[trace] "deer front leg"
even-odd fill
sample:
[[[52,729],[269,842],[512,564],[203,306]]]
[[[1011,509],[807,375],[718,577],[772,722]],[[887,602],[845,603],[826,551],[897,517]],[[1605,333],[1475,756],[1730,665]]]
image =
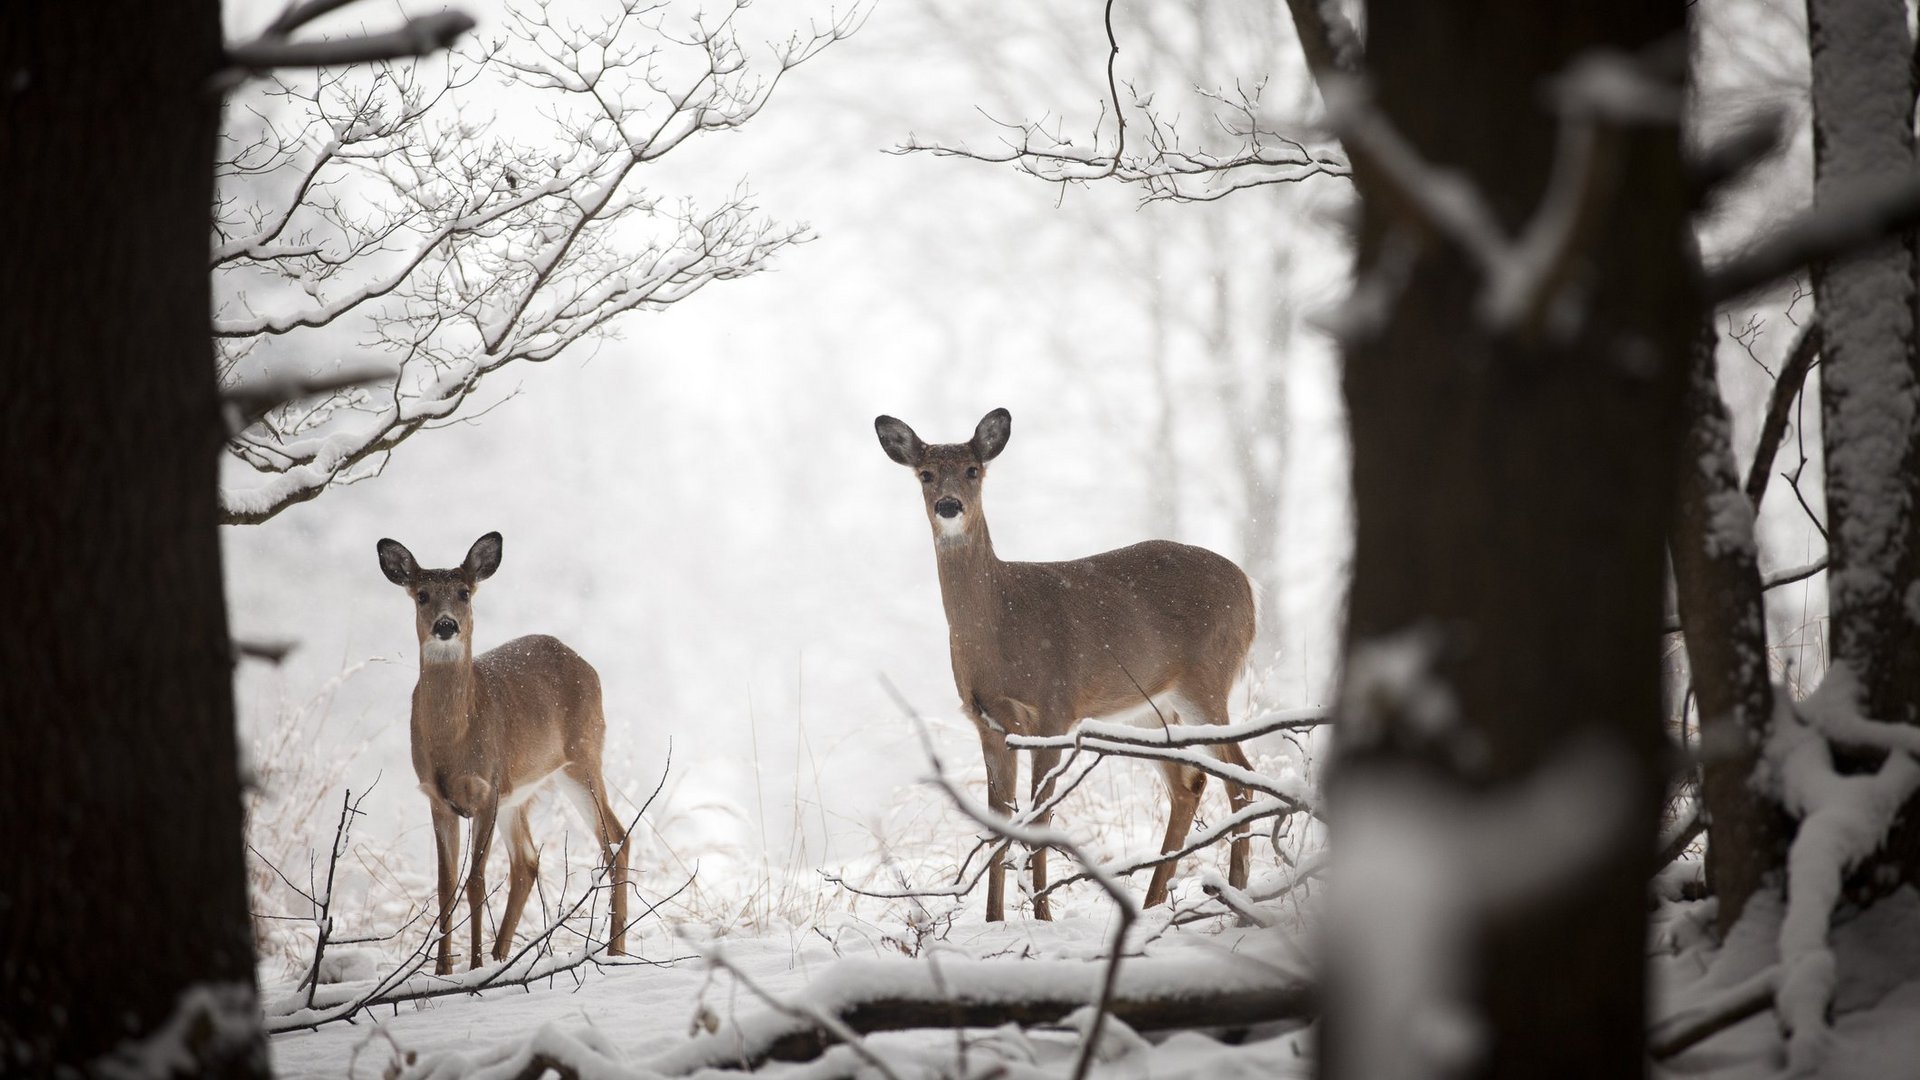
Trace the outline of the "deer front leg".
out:
[[[1031,807],[1040,809],[1052,795],[1055,785],[1049,776],[1057,766],[1061,757],[1061,750],[1053,748],[1031,750]],[[1047,850],[1045,846],[1038,846],[1032,852],[1031,861],[1034,896],[1034,918],[1044,921],[1051,921],[1049,898],[1045,892],[1048,883]],[[1051,820],[1052,810],[1043,808],[1034,816],[1033,823],[1044,828]]]
[[[498,808],[497,798],[491,786],[486,781],[470,777],[467,782],[476,795],[484,788],[484,798],[464,804],[473,807],[469,869],[466,885],[470,924],[470,969],[481,966],[483,950],[484,913],[486,864],[491,845]]]
[[[438,915],[439,930],[435,966],[436,974],[444,975],[452,972],[450,939],[452,928],[451,918],[455,895],[459,837],[459,818],[444,802],[435,799],[430,803],[436,850]]]
[[[1010,817],[1015,781],[1016,753],[1005,745],[1005,735],[981,718],[977,721],[986,766],[989,808],[1002,817]],[[1004,845],[997,841],[992,844],[988,872],[988,888],[986,920],[990,922],[1003,921],[1004,915],[1005,864],[1001,853]]]

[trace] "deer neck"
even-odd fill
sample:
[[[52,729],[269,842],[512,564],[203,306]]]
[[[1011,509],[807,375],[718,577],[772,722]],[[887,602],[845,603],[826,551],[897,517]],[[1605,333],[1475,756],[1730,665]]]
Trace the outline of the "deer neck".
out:
[[[477,680],[469,646],[461,660],[429,660],[423,656],[414,697],[413,722],[415,738],[426,737],[430,744],[462,743],[466,740],[477,711]]]
[[[985,640],[1001,608],[999,596],[1004,564],[995,554],[985,519],[980,517],[963,533],[951,537],[936,535],[935,544],[936,560],[943,601],[951,632],[957,642]]]

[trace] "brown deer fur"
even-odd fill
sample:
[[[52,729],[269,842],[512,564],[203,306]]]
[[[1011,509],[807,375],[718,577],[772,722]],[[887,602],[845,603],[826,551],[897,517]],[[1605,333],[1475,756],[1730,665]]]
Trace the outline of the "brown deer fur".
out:
[[[451,972],[450,942],[461,818],[472,819],[466,886],[469,909],[470,967],[481,963],[485,868],[497,816],[506,814],[511,881],[492,958],[505,959],[539,867],[529,821],[530,799],[552,778],[595,832],[613,884],[611,953],[624,954],[628,865],[626,837],[610,805],[601,765],[605,734],[600,681],[595,669],[561,641],[546,635],[525,635],[474,658],[472,596],[499,565],[503,542],[497,532],[476,540],[460,568],[423,570],[403,545],[386,538],[377,544],[382,571],[413,598],[421,657],[420,675],[412,696],[411,745],[416,776],[430,803],[437,851],[439,936],[436,972]]]
[[[1205,549],[1167,541],[1150,541],[1076,560],[1040,563],[1002,561],[994,551],[980,499],[988,463],[1003,449],[1010,434],[1010,415],[1002,408],[983,418],[968,443],[926,445],[900,420],[878,417],[875,430],[889,458],[916,471],[934,534],[937,570],[949,626],[952,668],[962,704],[979,731],[987,770],[990,806],[1002,815],[1011,811],[1016,765],[1005,734],[1056,736],[1068,733],[1081,718],[1144,714],[1149,722],[1227,723],[1230,692],[1244,665],[1255,634],[1254,600],[1249,580],[1233,562]],[[1174,851],[1186,841],[1206,774],[1171,762],[1165,768],[1172,799],[1162,851]],[[1031,798],[1037,806],[1049,796],[1059,750],[1032,751]],[[1046,853],[1039,849],[1031,856],[1036,918],[1048,919]],[[1004,867],[997,858],[988,870],[987,919],[1004,917]],[[1231,843],[1230,882],[1238,888],[1247,881],[1248,841],[1242,832]],[[1148,887],[1147,906],[1164,901],[1174,865],[1157,866]],[[1244,767],[1248,763],[1236,744],[1215,747],[1220,759]],[[1236,811],[1248,802],[1246,789],[1229,784],[1229,798]]]

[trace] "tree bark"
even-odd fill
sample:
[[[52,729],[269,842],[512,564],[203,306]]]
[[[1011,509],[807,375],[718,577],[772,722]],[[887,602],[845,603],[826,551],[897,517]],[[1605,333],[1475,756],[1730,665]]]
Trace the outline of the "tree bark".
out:
[[[223,435],[212,367],[206,254],[219,100],[208,84],[222,61],[219,5],[199,3],[112,3],[78,11],[42,2],[0,6],[0,203],[8,245],[0,262],[1,460],[6,461],[6,577],[13,591],[0,635],[0,940],[0,1062],[23,1073],[97,1072],[118,1058],[149,1074],[264,1075],[244,881],[230,658],[216,526],[216,456]]]
[[[1823,337],[1821,399],[1829,562],[1832,660],[1851,668],[1862,689],[1861,710],[1877,720],[1914,721],[1916,664],[1897,659],[1914,628],[1905,614],[1905,589],[1913,580],[1913,534],[1920,491],[1916,462],[1920,381],[1915,372],[1915,260],[1912,237],[1889,239],[1854,255],[1813,267],[1812,284]],[[1848,199],[1862,182],[1902,175],[1913,167],[1911,49],[1901,0],[1810,0],[1808,6],[1814,122],[1816,204]]]
[[[1767,667],[1763,597],[1753,530],[1753,500],[1743,488],[1731,454],[1730,419],[1717,382],[1716,348],[1720,337],[1708,321],[1698,331],[1685,398],[1687,427],[1679,459],[1678,493],[1671,549],[1688,660],[1699,707],[1703,769],[1702,800],[1708,816],[1707,881],[1718,901],[1717,924],[1724,934],[1737,921],[1749,897],[1762,886],[1768,874],[1783,867],[1791,827],[1778,805],[1763,797],[1752,781],[1770,723],[1774,694]]]
[[[1666,777],[1659,652],[1664,565],[1688,355],[1701,310],[1688,258],[1687,188],[1674,126],[1623,128],[1609,153],[1617,181],[1577,262],[1577,323],[1529,338],[1493,330],[1476,315],[1484,275],[1460,248],[1428,235],[1378,326],[1356,328],[1346,343],[1345,390],[1352,430],[1356,539],[1338,760],[1329,781],[1336,859],[1344,859],[1342,823],[1364,810],[1346,792],[1404,790],[1409,777],[1474,798],[1516,790],[1547,763],[1598,745],[1630,764],[1611,797],[1620,813],[1603,849],[1563,880],[1517,904],[1485,906],[1459,927],[1459,1026],[1443,1032],[1385,1023],[1339,952],[1331,955],[1323,1047],[1327,1076],[1363,1076],[1370,1043],[1394,1043],[1403,1057],[1463,1076],[1622,1077],[1645,1072],[1645,883],[1654,856]],[[1370,6],[1367,60],[1379,109],[1426,159],[1473,183],[1511,237],[1539,205],[1554,158],[1558,125],[1541,105],[1545,83],[1594,49],[1633,55],[1683,35],[1684,6],[1653,2],[1495,0],[1469,5],[1383,0]],[[1363,209],[1358,275],[1368,281],[1393,233],[1408,237],[1388,176],[1355,162]],[[1442,642],[1401,700],[1377,696],[1390,669],[1355,672],[1417,634]],[[1443,731],[1424,726],[1436,706],[1453,717]]]
[[[1832,661],[1850,668],[1859,685],[1858,711],[1878,721],[1920,723],[1920,626],[1909,612],[1920,568],[1920,359],[1917,345],[1920,263],[1911,233],[1812,268],[1812,283],[1822,337],[1821,408],[1829,560],[1828,579]],[[1845,201],[1857,184],[1904,174],[1914,166],[1914,72],[1904,5],[1897,0],[1808,0],[1817,204]],[[1851,876],[1850,891],[1860,901],[1886,891],[1892,881],[1920,882],[1920,825],[1911,802],[1893,828],[1882,853]],[[1835,754],[1842,770],[1873,769],[1886,756],[1882,752],[1853,750]]]

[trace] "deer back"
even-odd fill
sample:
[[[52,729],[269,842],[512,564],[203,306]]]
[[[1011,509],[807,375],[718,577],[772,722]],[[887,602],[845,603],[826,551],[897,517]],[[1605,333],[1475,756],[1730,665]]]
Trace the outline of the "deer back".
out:
[[[599,766],[605,740],[600,681],[594,668],[564,643],[549,635],[529,635],[512,640],[477,657],[474,662],[478,726],[485,741],[498,750],[502,778],[509,788],[542,778],[569,761]]]
[[[1081,559],[1046,563],[1001,562],[993,571],[994,582],[950,614],[955,673],[963,695],[1008,698],[1069,722],[1080,717],[1109,715],[1140,706],[1144,697],[1179,688],[1225,696],[1241,670],[1255,634],[1254,596],[1245,574],[1229,560],[1205,549],[1167,541],[1151,541]]]

